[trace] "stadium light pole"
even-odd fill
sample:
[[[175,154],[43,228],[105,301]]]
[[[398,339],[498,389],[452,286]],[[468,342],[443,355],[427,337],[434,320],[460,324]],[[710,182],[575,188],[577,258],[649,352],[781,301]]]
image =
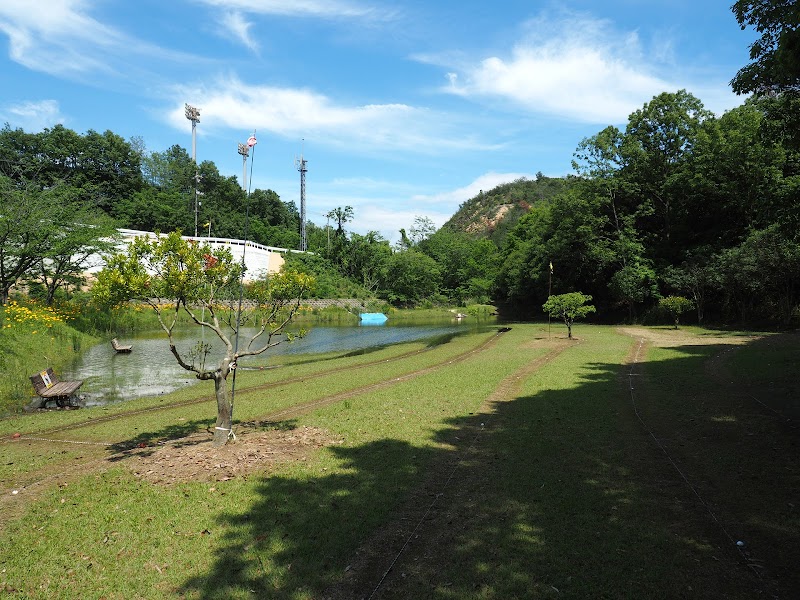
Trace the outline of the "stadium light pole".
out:
[[[198,186],[200,177],[197,168],[196,139],[196,126],[200,119],[199,109],[188,104],[185,104],[185,115],[192,123],[192,158],[195,165],[194,188],[194,195],[195,229],[194,236],[198,237]]]
[[[246,193],[246,189],[247,181],[246,183],[247,173],[246,163],[249,154],[250,146],[244,143],[238,143],[238,152],[243,158],[243,171],[242,184],[242,188]]]

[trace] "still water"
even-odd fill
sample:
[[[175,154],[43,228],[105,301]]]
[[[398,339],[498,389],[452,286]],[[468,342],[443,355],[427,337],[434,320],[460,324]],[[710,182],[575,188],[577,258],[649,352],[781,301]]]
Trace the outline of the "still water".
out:
[[[164,394],[198,382],[192,373],[181,368],[170,352],[166,335],[159,330],[120,338],[121,344],[133,344],[133,351],[128,354],[116,354],[108,341],[95,345],[84,352],[68,367],[64,369],[63,379],[84,381],[81,391],[86,406],[95,406],[147,396]],[[475,320],[463,319],[433,323],[371,326],[306,326],[309,331],[304,338],[291,342],[283,341],[260,356],[243,359],[240,368],[269,367],[270,358],[278,354],[307,354],[350,351],[423,339],[450,333],[468,331],[478,326]],[[216,364],[223,351],[223,345],[213,333],[206,331],[202,337],[197,327],[187,327],[176,335],[176,346],[185,358],[200,340],[212,346],[206,362],[207,366]],[[243,331],[240,343],[250,340]]]

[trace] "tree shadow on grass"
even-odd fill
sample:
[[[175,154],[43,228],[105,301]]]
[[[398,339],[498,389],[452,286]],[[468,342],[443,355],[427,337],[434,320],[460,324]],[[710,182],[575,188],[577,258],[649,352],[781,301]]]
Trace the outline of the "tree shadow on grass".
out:
[[[153,447],[159,443],[171,440],[182,440],[199,431],[208,429],[213,425],[213,421],[203,420],[193,420],[168,425],[157,431],[146,431],[138,432],[130,438],[113,444],[109,447],[109,451],[115,455],[110,460],[114,462],[126,458],[126,453],[132,450]],[[195,443],[203,441],[199,439]]]
[[[199,591],[202,598],[233,598],[249,592],[263,598],[303,597],[303,591],[311,598],[344,571],[346,559],[370,533],[390,516],[392,510],[413,484],[419,472],[418,466],[432,458],[432,451],[418,449],[398,440],[384,440],[353,448],[332,449],[345,463],[346,472],[306,478],[278,476],[262,479],[255,487],[255,502],[244,511],[233,511],[222,514],[219,519],[224,532],[211,573],[187,582],[184,589]]]
[[[636,412],[631,404],[629,367],[612,364],[586,365],[581,372],[581,384],[572,389],[542,391],[495,404],[492,412],[447,421],[433,434],[440,447],[416,448],[400,440],[388,439],[359,446],[329,448],[346,465],[344,473],[267,477],[257,483],[253,504],[220,514],[221,535],[212,571],[186,582],[182,591],[208,599],[243,597],[288,598],[517,598],[544,597],[751,598],[758,595],[789,596],[800,582],[791,566],[800,556],[799,523],[781,524],[779,513],[787,507],[769,508],[776,483],[786,495],[798,473],[780,474],[797,459],[797,447],[783,439],[779,459],[759,440],[747,439],[748,425],[732,437],[728,421],[716,419],[723,412],[752,425],[751,409],[704,385],[693,391],[691,382],[702,377],[699,368],[715,349],[686,347],[662,366],[672,375],[666,380],[658,376],[658,365],[650,364],[636,381]],[[728,536],[744,532],[766,559],[769,572],[761,577]],[[652,437],[658,438],[695,487],[688,486]],[[717,458],[744,451],[752,454],[746,463],[731,464]],[[765,420],[762,430],[779,436]]]

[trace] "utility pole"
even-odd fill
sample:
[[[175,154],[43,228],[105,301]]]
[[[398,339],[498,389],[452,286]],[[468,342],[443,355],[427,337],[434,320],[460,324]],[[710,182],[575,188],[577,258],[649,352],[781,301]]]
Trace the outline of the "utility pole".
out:
[[[194,188],[194,219],[195,229],[194,236],[198,237],[198,210],[199,206],[198,199],[198,186],[200,178],[197,168],[196,137],[196,126],[200,121],[200,116],[199,109],[192,106],[187,103],[185,106],[185,115],[192,123],[192,158],[195,165]]]
[[[307,161],[303,157],[302,152],[300,158],[296,160],[296,166],[300,174],[300,251],[307,251],[306,226],[306,206],[305,183],[305,175],[307,171],[306,165]]]
[[[548,301],[552,294],[552,284],[553,266],[552,259],[549,264],[549,273],[548,296]],[[548,339],[550,338],[551,316],[548,311]]]
[[[330,254],[330,225],[331,211],[330,211],[322,216],[325,216],[327,220],[326,222],[327,242],[327,248],[329,256]]]

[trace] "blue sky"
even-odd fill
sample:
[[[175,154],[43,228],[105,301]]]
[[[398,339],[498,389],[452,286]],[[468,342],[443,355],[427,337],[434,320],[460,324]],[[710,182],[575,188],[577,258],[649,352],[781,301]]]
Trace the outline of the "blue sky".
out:
[[[294,159],[302,152],[307,161],[307,212],[309,220],[324,226],[323,214],[338,206],[352,205],[356,218],[349,228],[361,234],[373,229],[394,242],[400,227],[410,228],[416,215],[430,218],[439,226],[478,191],[523,176],[570,174],[572,155],[579,142],[610,124],[624,127],[628,115],[662,91],[688,90],[719,114],[744,102],[730,91],[729,80],[748,60],[748,47],[756,34],[739,28],[729,8],[733,0],[603,0],[518,1],[440,0],[51,0],[1,0],[0,5],[0,121],[33,133],[59,123],[80,133],[110,130],[128,139],[140,135],[149,151],[162,151],[177,142],[191,152],[191,123],[184,117],[184,103],[199,107],[197,161],[213,160],[223,174],[241,177],[243,163],[236,149],[255,129],[258,140],[253,162],[252,187],[275,189],[284,201],[299,201],[299,178]]]

